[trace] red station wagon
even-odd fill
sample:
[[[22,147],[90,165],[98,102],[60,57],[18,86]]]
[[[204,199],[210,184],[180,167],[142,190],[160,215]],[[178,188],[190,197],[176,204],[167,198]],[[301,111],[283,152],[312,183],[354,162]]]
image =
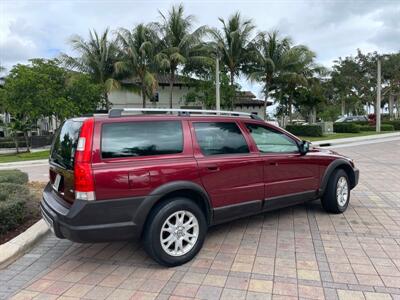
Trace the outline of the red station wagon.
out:
[[[252,215],[320,198],[324,209],[332,213],[343,213],[349,204],[351,190],[357,185],[359,174],[352,160],[332,151],[313,147],[282,129],[266,123],[255,115],[233,112],[189,110],[135,109],[112,109],[109,114],[90,117],[75,118],[65,121],[58,131],[52,145],[50,157],[50,181],[44,190],[41,210],[44,218],[57,237],[79,242],[101,242],[142,237],[146,252],[159,263],[168,266],[180,265],[192,259],[201,248],[209,226]]]

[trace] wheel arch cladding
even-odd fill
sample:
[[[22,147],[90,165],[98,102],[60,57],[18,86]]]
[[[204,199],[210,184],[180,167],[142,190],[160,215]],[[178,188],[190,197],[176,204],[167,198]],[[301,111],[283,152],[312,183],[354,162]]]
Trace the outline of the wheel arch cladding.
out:
[[[323,194],[324,193],[330,178],[334,171],[338,169],[343,169],[346,173],[349,179],[351,189],[355,187],[356,183],[355,175],[354,170],[350,163],[346,160],[342,159],[337,159],[330,163],[326,170],[325,171],[322,181],[321,186],[321,194]]]
[[[212,208],[209,196],[203,187],[193,182],[187,181],[176,181],[174,182],[170,182],[161,186],[157,188],[147,196],[145,200],[141,206],[138,210],[138,214],[135,219],[144,225],[144,223],[145,224],[152,210],[158,205],[167,201],[172,198],[176,197],[180,197],[187,198],[193,201],[198,204],[200,208],[204,213],[208,226],[212,219]],[[144,227],[143,225],[142,232]]]

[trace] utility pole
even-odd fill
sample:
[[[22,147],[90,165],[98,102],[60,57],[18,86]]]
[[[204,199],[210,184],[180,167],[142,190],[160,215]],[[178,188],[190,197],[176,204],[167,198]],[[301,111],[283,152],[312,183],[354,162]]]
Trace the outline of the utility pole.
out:
[[[380,132],[381,130],[381,62],[379,57],[378,55],[377,66],[377,90],[376,109],[376,113],[375,111],[376,119],[376,132]]]
[[[216,110],[220,110],[220,83],[219,60],[219,56],[217,51],[216,60],[216,75],[215,73],[216,79]]]

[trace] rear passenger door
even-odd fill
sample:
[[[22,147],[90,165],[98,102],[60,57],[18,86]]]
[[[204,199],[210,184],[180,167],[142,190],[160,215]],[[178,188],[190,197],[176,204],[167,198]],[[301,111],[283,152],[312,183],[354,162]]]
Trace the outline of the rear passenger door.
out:
[[[263,172],[262,161],[257,153],[250,150],[249,144],[238,123],[217,121],[218,122],[192,121],[192,128],[195,157],[197,161],[202,182],[211,199],[214,209],[215,222],[219,222],[260,211],[264,193],[263,180]]]

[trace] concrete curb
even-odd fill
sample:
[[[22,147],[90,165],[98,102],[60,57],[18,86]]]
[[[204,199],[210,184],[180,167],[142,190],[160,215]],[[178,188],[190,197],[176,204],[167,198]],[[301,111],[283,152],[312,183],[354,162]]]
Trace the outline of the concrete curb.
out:
[[[400,137],[400,132],[396,132],[392,133],[388,133],[367,136],[355,137],[338,139],[324,140],[311,142],[315,146],[332,146],[341,144],[345,144],[358,142],[374,140],[378,140],[387,138]]]
[[[4,244],[0,245],[0,269],[3,269],[21,255],[44,235],[50,230],[47,225],[43,219],[41,219],[30,227],[25,231],[9,241]]]

